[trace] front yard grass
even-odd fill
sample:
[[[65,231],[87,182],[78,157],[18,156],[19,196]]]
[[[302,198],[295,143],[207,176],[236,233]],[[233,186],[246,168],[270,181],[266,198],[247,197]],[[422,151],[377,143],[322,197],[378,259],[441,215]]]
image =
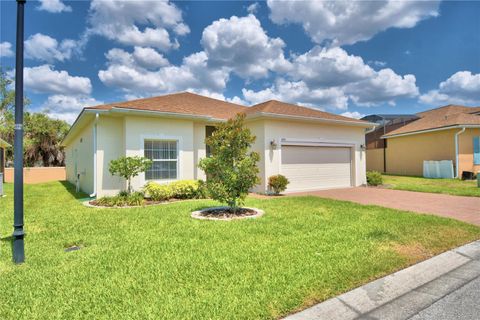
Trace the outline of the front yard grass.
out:
[[[374,279],[451,248],[480,238],[480,228],[459,221],[384,208],[310,197],[278,197],[271,199],[247,199],[247,206],[263,209],[266,213],[262,218],[232,221],[201,221],[190,218],[190,211],[218,204],[209,200],[195,200],[143,208],[121,209],[96,209],[84,207],[61,182],[26,186],[26,264],[19,266],[12,265],[9,235],[12,231],[13,185],[6,184],[7,196],[0,200],[0,319],[274,319],[346,291]],[[84,247],[77,251],[65,252],[64,248],[74,245]]]
[[[477,181],[465,181],[458,179],[431,179],[419,177],[398,176],[390,175],[383,175],[383,183],[393,189],[422,192],[438,193],[462,196],[469,196],[480,197],[480,189],[477,185]]]

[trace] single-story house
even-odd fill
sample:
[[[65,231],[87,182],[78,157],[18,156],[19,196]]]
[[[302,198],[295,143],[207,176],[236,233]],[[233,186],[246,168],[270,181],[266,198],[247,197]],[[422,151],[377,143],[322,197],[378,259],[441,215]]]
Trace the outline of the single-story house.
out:
[[[455,177],[461,177],[464,171],[476,173],[480,171],[480,107],[471,107],[455,105],[449,105],[422,112],[415,115],[396,115],[382,123],[382,115],[371,115],[361,119],[374,122],[378,117],[380,125],[372,132],[368,133],[366,137],[367,147],[367,170],[375,170],[387,173],[416,176],[423,176],[423,162],[430,160],[436,161],[445,160],[452,160]]]
[[[144,156],[153,160],[153,167],[131,180],[134,189],[139,189],[149,181],[164,183],[181,179],[205,179],[205,173],[198,168],[199,159],[209,156],[204,139],[212,133],[216,125],[240,113],[246,113],[246,125],[257,138],[252,149],[260,153],[259,169],[261,182],[253,191],[265,193],[269,176],[280,174],[287,176],[290,181],[287,192],[356,186],[366,184],[365,139],[366,130],[373,128],[374,124],[313,109],[272,100],[251,107],[247,107],[187,92],[84,108],[74,123],[63,142],[66,153],[67,180],[78,185],[80,189],[92,196],[114,195],[125,188],[125,181],[108,173],[109,162],[122,156]]]
[[[0,173],[3,174],[3,181],[5,178],[5,170],[6,154],[5,149],[10,146],[7,142],[0,138]],[[2,181],[0,181],[0,182],[4,182]]]

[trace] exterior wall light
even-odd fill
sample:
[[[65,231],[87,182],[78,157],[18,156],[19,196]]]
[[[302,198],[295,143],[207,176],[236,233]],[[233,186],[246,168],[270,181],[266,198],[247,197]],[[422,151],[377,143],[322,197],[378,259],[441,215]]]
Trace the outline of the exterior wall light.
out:
[[[276,143],[275,139],[274,139],[270,141],[270,146],[272,150],[275,150],[277,147],[277,141]]]

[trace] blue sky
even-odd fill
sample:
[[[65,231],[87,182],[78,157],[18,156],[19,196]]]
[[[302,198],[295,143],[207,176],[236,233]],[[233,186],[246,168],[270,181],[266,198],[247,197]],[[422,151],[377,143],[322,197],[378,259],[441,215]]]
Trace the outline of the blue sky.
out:
[[[25,76],[26,93],[32,102],[30,111],[47,111],[53,116],[72,122],[81,109],[86,106],[187,90],[238,103],[250,105],[270,99],[276,99],[356,117],[373,113],[413,113],[451,103],[480,106],[480,2],[400,1],[349,2],[303,1],[299,2],[273,1],[262,2],[220,1],[205,2],[91,1],[26,1]],[[3,69],[13,69],[14,63],[16,5],[14,1],[1,1],[0,59]]]

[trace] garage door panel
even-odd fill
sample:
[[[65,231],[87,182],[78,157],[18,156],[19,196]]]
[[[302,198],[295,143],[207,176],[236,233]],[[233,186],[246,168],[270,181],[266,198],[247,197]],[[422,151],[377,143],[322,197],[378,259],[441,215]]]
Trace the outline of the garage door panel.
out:
[[[282,174],[286,176],[290,182],[287,191],[295,191],[321,189],[348,187],[352,185],[351,180],[351,163],[350,148],[338,147],[316,147],[294,146],[284,146],[282,149]]]

